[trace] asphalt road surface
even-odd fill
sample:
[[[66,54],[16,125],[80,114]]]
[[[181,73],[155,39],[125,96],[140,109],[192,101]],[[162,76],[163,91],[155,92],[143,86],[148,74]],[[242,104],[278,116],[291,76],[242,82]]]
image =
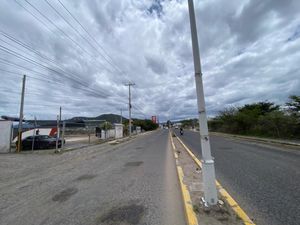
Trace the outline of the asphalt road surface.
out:
[[[223,186],[237,201],[240,205],[254,221],[258,225],[300,225],[300,151],[274,146],[239,140],[217,136],[211,136],[211,140],[212,154],[215,158],[216,176]],[[191,131],[184,131],[184,135],[180,137],[187,146],[197,155],[201,158],[201,151],[199,133]],[[175,131],[178,135],[178,130]]]
[[[59,155],[39,154],[0,154],[0,225],[34,225],[39,224],[44,225],[48,224],[79,225],[101,224],[106,225],[136,225],[154,225],[158,224],[169,225],[181,225],[185,224],[181,194],[173,156],[170,147],[167,131],[154,131],[156,132],[137,137],[131,141],[114,145],[108,143],[84,148]]]

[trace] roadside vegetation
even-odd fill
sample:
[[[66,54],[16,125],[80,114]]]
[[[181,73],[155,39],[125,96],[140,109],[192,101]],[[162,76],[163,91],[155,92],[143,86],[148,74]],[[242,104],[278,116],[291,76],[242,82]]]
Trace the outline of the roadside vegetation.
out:
[[[140,126],[143,131],[149,131],[157,129],[159,125],[155,123],[152,122],[154,121],[147,119],[143,119],[145,120],[139,119],[133,119],[132,121],[132,125],[135,126]],[[126,134],[127,134],[129,127],[128,129],[129,123],[128,119],[126,119],[123,123]]]
[[[249,104],[239,107],[230,107],[219,112],[217,116],[209,121],[208,123],[210,131],[244,135],[250,135],[254,136],[278,138],[300,139],[300,96],[293,95],[289,97],[289,101],[280,106],[272,102],[260,102]]]
[[[133,121],[133,125],[136,126],[140,126],[142,130],[147,131],[149,131],[157,129],[159,125],[157,123],[153,123],[152,120],[144,119],[146,120],[134,119]]]

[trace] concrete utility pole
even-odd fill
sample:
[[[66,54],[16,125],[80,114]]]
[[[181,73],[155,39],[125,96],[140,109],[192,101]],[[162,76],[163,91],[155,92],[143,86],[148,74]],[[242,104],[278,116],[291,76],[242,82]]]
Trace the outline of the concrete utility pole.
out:
[[[26,75],[23,75],[22,89],[21,98],[20,112],[19,117],[18,135],[18,141],[17,152],[20,152],[22,147],[22,127],[23,117],[24,101],[25,89]]]
[[[132,123],[131,118],[131,107],[132,109],[131,102],[131,86],[134,86],[135,84],[136,83],[132,83],[130,82],[124,85],[129,87],[129,136],[131,136],[131,121]]]
[[[197,100],[199,117],[199,126],[201,143],[202,153],[202,165],[204,188],[204,198],[205,204],[210,205],[216,205],[218,200],[217,196],[217,192],[215,180],[215,175],[214,160],[211,155],[210,143],[209,139],[208,130],[207,119],[206,115],[203,85],[201,67],[199,47],[198,40],[196,22],[195,16],[194,5],[193,0],[188,0],[190,21],[191,33],[194,60],[195,78],[197,96]]]

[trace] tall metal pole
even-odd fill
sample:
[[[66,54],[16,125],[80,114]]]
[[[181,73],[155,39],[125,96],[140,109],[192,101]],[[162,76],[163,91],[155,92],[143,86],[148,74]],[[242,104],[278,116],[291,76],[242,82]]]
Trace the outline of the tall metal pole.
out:
[[[135,84],[130,82],[125,85],[129,87],[129,136],[131,136],[131,122],[132,124],[131,117],[131,107],[132,109],[131,100],[131,86],[135,85]]]
[[[193,0],[188,0],[190,21],[191,33],[193,52],[194,64],[195,74],[195,78],[197,97],[197,101],[199,117],[199,125],[200,135],[202,154],[202,158],[204,190],[204,200],[207,205],[216,205],[218,200],[217,196],[217,192],[215,180],[215,175],[214,160],[211,155],[210,143],[209,138],[208,131],[207,118],[206,114],[205,105],[203,85],[201,68],[200,55],[198,40],[196,22],[195,16],[194,5]]]
[[[23,75],[22,89],[21,98],[20,112],[19,117],[18,135],[18,141],[17,152],[20,152],[22,147],[22,127],[23,117],[24,101],[25,89],[26,75]]]

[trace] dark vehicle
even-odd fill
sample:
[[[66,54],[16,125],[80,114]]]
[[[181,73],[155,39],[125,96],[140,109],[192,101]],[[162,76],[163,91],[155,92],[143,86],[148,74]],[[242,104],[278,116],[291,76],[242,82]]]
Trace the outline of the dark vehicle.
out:
[[[34,141],[34,149],[46,149],[55,148],[56,146],[56,137],[52,137],[47,135],[37,135],[35,136],[29,136],[22,140],[22,149],[25,150],[32,149],[33,139]],[[60,137],[58,140],[58,147],[60,148],[62,145],[62,140]],[[16,142],[16,145],[18,145],[18,142]],[[65,140],[63,140],[64,142],[65,144]]]
[[[184,129],[180,128],[180,135],[183,135],[183,130]]]

